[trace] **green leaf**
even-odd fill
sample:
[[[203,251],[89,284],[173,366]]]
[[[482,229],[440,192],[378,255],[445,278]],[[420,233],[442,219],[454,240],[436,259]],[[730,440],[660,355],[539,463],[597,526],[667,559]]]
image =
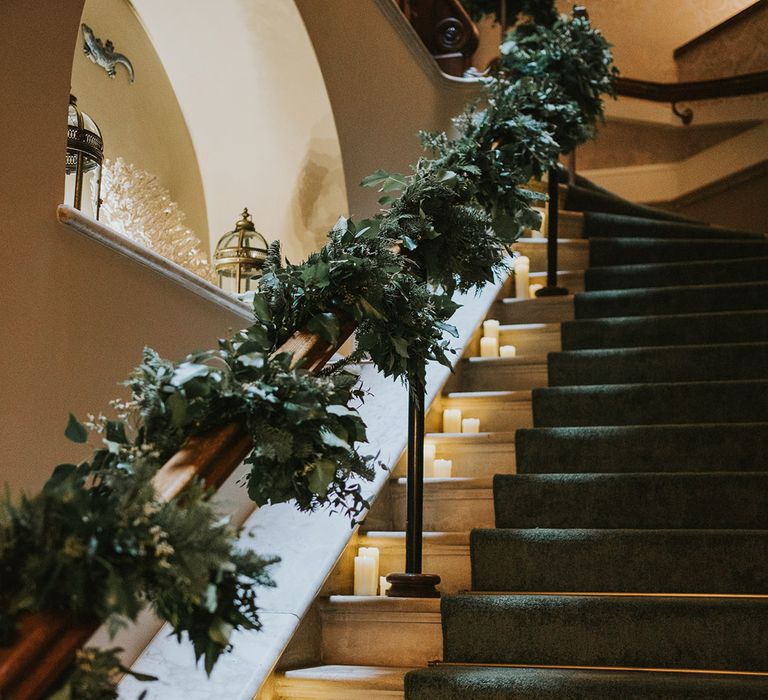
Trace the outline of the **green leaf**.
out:
[[[321,498],[325,498],[329,488],[335,477],[337,464],[329,460],[320,460],[315,462],[313,471],[309,474],[308,481],[308,485],[311,490]]]
[[[319,313],[312,317],[307,324],[307,330],[311,332],[317,333],[328,342],[332,345],[336,345],[338,341],[340,330],[338,318],[332,313],[327,312],[323,313]]]
[[[76,419],[74,415],[70,413],[65,431],[65,437],[71,441],[77,443],[84,443],[87,441],[88,433],[86,428]]]
[[[109,420],[106,425],[106,439],[109,441],[122,444],[127,444],[128,440],[125,433],[125,424],[121,421],[113,421]]]
[[[180,392],[174,392],[165,403],[170,413],[171,425],[176,428],[182,427],[186,423],[188,406],[186,398]]]
[[[396,351],[401,357],[405,358],[409,358],[410,356],[408,352],[408,343],[403,338],[392,336],[390,339]]]
[[[351,450],[350,446],[347,441],[344,440],[334,433],[325,428],[321,430],[321,437],[324,443],[329,446],[341,448],[347,450]]]
[[[170,381],[173,386],[180,387],[192,379],[197,377],[201,377],[207,375],[210,368],[206,365],[187,363],[181,363],[174,371]]]
[[[260,320],[267,323],[272,321],[272,314],[268,303],[265,297],[261,294],[255,293],[252,301],[252,305],[255,316]]]

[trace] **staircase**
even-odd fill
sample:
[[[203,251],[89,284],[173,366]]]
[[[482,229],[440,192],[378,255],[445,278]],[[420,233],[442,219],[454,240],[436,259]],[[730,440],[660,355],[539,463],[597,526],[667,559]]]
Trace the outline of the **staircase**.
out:
[[[582,239],[560,239],[560,261],[575,296],[526,300],[510,298],[508,286],[489,316],[501,320],[500,344],[516,344],[519,354],[513,359],[466,357],[427,419],[438,457],[453,460],[453,478],[426,480],[424,570],[442,575],[442,600],[351,597],[349,557],[343,557],[312,622],[317,642],[312,662],[275,676],[275,698],[407,698],[417,700],[537,698],[744,698],[768,696],[768,371],[768,240],[762,236],[671,219],[648,218],[649,211],[612,198],[602,210],[583,211]],[[382,572],[403,570],[405,513],[403,472],[398,469],[352,546],[379,546]],[[454,407],[481,421],[481,434],[438,433],[443,408]],[[523,238],[517,247],[530,257],[532,272],[543,272],[545,240]],[[607,194],[583,196],[596,209]],[[569,197],[569,208],[578,209],[578,197]]]

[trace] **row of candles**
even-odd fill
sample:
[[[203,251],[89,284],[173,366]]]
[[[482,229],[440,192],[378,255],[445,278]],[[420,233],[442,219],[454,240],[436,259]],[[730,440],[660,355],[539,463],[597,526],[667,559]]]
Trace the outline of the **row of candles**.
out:
[[[359,547],[358,554],[354,559],[354,596],[385,596],[387,591],[391,586],[385,576],[381,576],[379,570],[380,552],[377,547]]]
[[[516,355],[516,347],[513,345],[505,345],[499,346],[499,335],[500,323],[498,320],[490,319],[483,322],[483,336],[480,340],[480,357],[491,357],[514,358]]]

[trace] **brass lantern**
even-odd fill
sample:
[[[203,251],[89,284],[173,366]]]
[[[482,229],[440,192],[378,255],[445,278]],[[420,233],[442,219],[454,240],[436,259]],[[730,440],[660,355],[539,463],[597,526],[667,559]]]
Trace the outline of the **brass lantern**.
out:
[[[256,289],[258,279],[262,276],[262,270],[268,250],[267,241],[255,228],[247,208],[245,208],[234,229],[222,236],[217,245],[214,255],[214,266],[217,274],[219,286],[227,292],[236,293],[243,293]]]
[[[65,203],[97,219],[99,215],[101,178],[104,152],[101,130],[90,117],[78,109],[76,97],[70,94],[68,114],[65,192]]]

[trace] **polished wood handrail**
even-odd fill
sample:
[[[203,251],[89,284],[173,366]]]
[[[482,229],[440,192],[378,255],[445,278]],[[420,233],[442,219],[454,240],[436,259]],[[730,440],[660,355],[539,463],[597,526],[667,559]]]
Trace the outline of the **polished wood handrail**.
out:
[[[442,70],[449,75],[460,77],[470,65],[471,58],[479,47],[479,30],[459,0],[398,0],[398,5]]]
[[[4,700],[37,700],[45,695],[72,663],[77,652],[99,627],[102,622],[91,618],[79,618],[68,613],[53,611],[26,614],[20,622],[18,640],[11,647],[0,647],[0,697]],[[235,423],[219,427],[201,435],[190,438],[158,471],[153,480],[159,499],[166,502],[178,495],[194,480],[200,478],[211,488],[218,488],[238,467],[253,447],[251,439],[243,424]],[[315,333],[297,331],[279,348],[278,353],[292,352],[294,366],[301,363],[303,369],[316,374],[354,330],[355,325],[350,319],[341,319],[338,344],[332,345]]]
[[[707,80],[671,83],[665,83],[621,77],[616,80],[616,87],[619,95],[638,98],[652,101],[674,103],[679,102],[740,96],[768,92],[768,70],[733,76]]]

